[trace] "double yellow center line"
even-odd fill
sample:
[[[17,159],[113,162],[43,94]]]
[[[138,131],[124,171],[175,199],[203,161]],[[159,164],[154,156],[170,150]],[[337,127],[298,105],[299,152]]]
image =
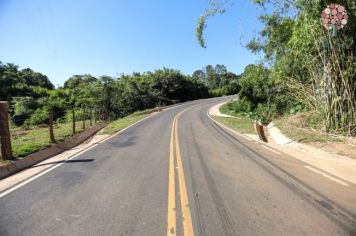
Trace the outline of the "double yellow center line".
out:
[[[194,236],[194,234],[191,216],[186,186],[181,156],[179,143],[178,132],[178,119],[181,114],[189,108],[187,108],[176,115],[174,118],[171,130],[170,143],[169,168],[169,176],[168,199],[167,236],[171,236],[176,235],[176,220],[177,216],[176,205],[176,200],[175,171],[175,158],[176,156],[177,171],[178,175],[179,189],[179,193],[182,213],[183,231],[184,235]]]

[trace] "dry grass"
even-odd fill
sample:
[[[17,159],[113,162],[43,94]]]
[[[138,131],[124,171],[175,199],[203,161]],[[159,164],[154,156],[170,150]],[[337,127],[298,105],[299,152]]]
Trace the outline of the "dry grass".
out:
[[[307,113],[300,113],[295,115],[282,117],[275,120],[273,122],[277,127],[281,129],[282,133],[292,139],[301,143],[305,143],[320,142],[324,143],[329,142],[339,142],[343,141],[339,138],[323,132],[316,129],[318,127],[322,127],[322,124],[318,124],[318,117],[316,113],[309,112]],[[311,123],[311,119],[312,119],[314,123]]]

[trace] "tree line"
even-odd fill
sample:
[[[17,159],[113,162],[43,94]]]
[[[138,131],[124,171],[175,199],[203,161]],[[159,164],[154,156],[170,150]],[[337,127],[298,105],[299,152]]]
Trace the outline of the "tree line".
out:
[[[318,124],[320,129],[329,132],[335,132],[350,135],[356,135],[356,13],[356,2],[352,0],[339,0],[334,2],[345,7],[347,11],[348,22],[343,29],[325,27],[321,17],[323,11],[331,2],[324,0],[251,0],[264,9],[274,9],[265,11],[259,17],[263,27],[256,37],[252,38],[245,46],[254,53],[260,53],[264,56],[260,63],[246,67],[238,83],[240,87],[240,102],[236,103],[236,110],[262,120],[266,123],[278,116],[304,111],[311,114],[311,121]],[[196,34],[199,44],[203,47],[207,47],[203,36],[206,25],[206,19],[217,14],[222,14],[229,9],[233,0],[209,0],[211,7],[203,13],[197,22]]]
[[[16,126],[34,126],[48,123],[48,112],[52,111],[54,120],[61,122],[72,121],[72,111],[76,109],[76,117],[82,120],[84,109],[95,111],[96,115],[101,119],[110,120],[120,118],[137,111],[203,98],[233,94],[237,92],[236,82],[239,77],[226,69],[224,65],[209,66],[195,72],[191,76],[182,74],[179,70],[165,68],[156,70],[152,72],[139,73],[135,72],[128,75],[123,74],[116,78],[108,76],[95,77],[89,74],[79,75],[73,75],[61,86],[56,88],[45,75],[34,71],[28,68],[20,70],[15,64],[0,62],[0,100],[8,101],[10,105],[10,116],[12,124]]]

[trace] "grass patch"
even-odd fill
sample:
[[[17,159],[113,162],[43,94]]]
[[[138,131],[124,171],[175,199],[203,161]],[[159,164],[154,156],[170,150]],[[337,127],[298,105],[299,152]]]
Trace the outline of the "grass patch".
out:
[[[11,130],[12,144],[13,153],[15,157],[23,157],[51,146],[53,144],[50,142],[49,131],[49,127],[36,127],[31,129],[27,130],[19,128],[13,129]],[[64,141],[68,137],[72,136],[72,122],[62,124],[54,124],[54,132],[56,141],[59,142]],[[83,131],[82,126],[82,122],[80,121],[76,123],[76,132],[80,132]],[[89,123],[90,122],[86,121],[87,127],[89,127]]]
[[[281,130],[283,134],[292,139],[298,142],[302,143],[323,142],[325,143],[330,142],[340,142],[343,141],[339,138],[331,136],[327,134],[317,132],[312,130],[312,129],[305,127],[298,127],[292,122],[290,122],[290,117],[286,116],[277,119],[272,122]]]
[[[236,103],[236,101],[234,102],[229,102],[227,103],[221,106],[220,106],[219,110],[222,114],[233,115],[231,116],[241,117],[241,114],[237,113],[233,108],[235,102]]]
[[[256,133],[255,129],[254,128],[254,120],[251,119],[235,111],[233,107],[236,102],[229,102],[225,104],[221,106],[220,105],[219,111],[223,114],[234,116],[235,117],[214,117],[214,119],[227,126],[228,127],[233,129],[241,133],[246,133],[251,134]]]
[[[122,130],[123,129],[136,122],[148,116],[150,114],[147,112],[139,112],[119,119],[112,122],[101,131],[100,130],[100,134],[106,134],[111,135]]]
[[[310,128],[312,127],[319,130],[322,126],[322,121],[319,115],[315,113],[301,113],[291,116],[284,116],[272,121],[281,130],[283,134],[292,139],[298,142],[303,143],[324,142],[322,143],[333,142],[339,142],[343,140],[329,135],[325,133],[315,131]],[[235,103],[227,103],[220,107],[220,112],[229,115],[236,116],[238,120],[234,121],[234,118],[218,118],[217,120],[231,128],[241,132],[250,132],[255,133],[252,120],[238,113],[235,109]],[[250,126],[248,125],[250,122]]]
[[[227,117],[214,117],[214,119],[230,128],[231,128],[241,133],[245,133],[252,134],[256,133],[256,132],[253,125],[254,123],[255,122],[251,119],[243,116],[238,116],[236,117],[231,118]]]
[[[49,131],[49,127],[35,127],[30,129],[17,128],[11,129],[12,144],[13,154],[16,157],[23,157],[35,152],[37,152],[51,146],[53,144],[50,142]],[[106,134],[113,134],[142,119],[149,115],[149,111],[144,111],[142,112],[138,112],[118,120],[114,121],[107,126],[101,133]],[[54,130],[55,138],[57,142],[61,142],[72,135],[72,122],[62,124],[54,124]],[[82,121],[78,121],[76,124],[76,132],[78,133],[83,131],[82,126]],[[86,123],[86,127],[89,127],[89,119]],[[0,164],[6,163],[0,160]]]

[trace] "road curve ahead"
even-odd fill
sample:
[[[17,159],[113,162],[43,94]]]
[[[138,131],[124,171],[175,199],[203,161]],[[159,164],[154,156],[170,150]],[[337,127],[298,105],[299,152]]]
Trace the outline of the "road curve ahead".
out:
[[[355,233],[353,214],[347,208],[315,190],[313,186],[335,186],[334,189],[345,188],[303,168],[297,174],[286,171],[289,167],[298,170],[299,162],[262,148],[257,144],[227,132],[215,124],[207,115],[207,110],[212,106],[230,98],[217,98],[198,101],[171,108],[154,115],[84,153],[10,193],[0,198],[0,235],[196,235],[347,235]],[[348,185],[348,191],[354,191],[354,186]]]

